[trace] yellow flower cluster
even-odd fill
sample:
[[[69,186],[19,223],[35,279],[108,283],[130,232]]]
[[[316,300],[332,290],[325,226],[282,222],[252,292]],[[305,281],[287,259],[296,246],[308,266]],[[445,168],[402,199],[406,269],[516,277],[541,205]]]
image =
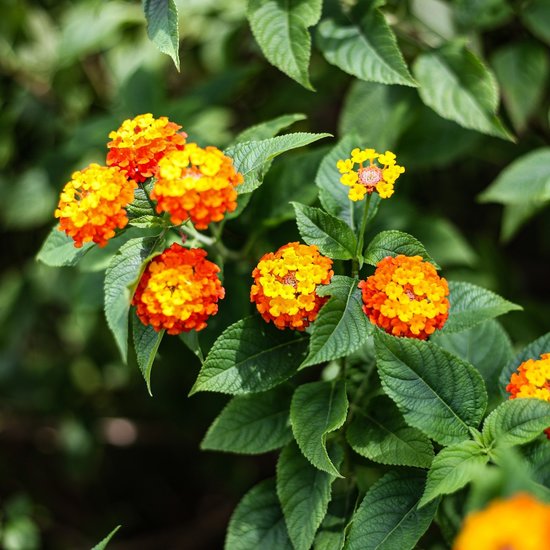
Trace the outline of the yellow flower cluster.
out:
[[[362,291],[363,309],[372,323],[382,328],[387,332],[396,336],[404,336],[421,339],[425,339],[437,329],[441,329],[447,320],[450,305],[447,297],[449,293],[447,281],[439,276],[434,266],[428,262],[423,261],[421,257],[399,255],[395,257],[388,256],[379,262],[374,274],[358,284]]]
[[[225,213],[235,211],[237,194],[235,187],[244,181],[242,175],[234,170],[232,160],[215,147],[209,146],[204,149],[190,142],[183,150],[170,152],[160,161],[157,180],[150,198],[157,200],[157,211],[160,213],[165,211],[170,213],[172,223],[180,224],[190,218],[198,229],[205,229],[209,223],[221,221]]]
[[[115,229],[121,229],[126,226],[128,220],[125,207],[134,200],[134,189],[138,186],[135,182],[127,179],[121,171],[114,167],[107,167],[92,164],[84,170],[73,172],[71,180],[65,186],[60,196],[58,207],[55,211],[54,216],[60,219],[59,229],[74,239],[75,247],[80,248],[83,243],[92,241],[102,246],[106,245],[107,241],[115,235]]]
[[[332,260],[321,255],[316,247],[293,242],[282,246],[276,253],[268,253],[263,256],[252,274],[254,282],[251,288],[251,301],[255,303],[259,312],[267,322],[272,321],[280,329],[287,327],[303,331],[316,317],[321,306],[326,302],[327,298],[321,297],[316,294],[316,286],[328,284],[333,274],[332,268]]]
[[[466,517],[464,524],[453,546],[453,550],[544,550],[550,548],[550,505],[538,501],[528,494],[520,493],[509,499],[493,501],[486,509],[473,513]]]
[[[405,168],[396,164],[396,155],[389,151],[381,154],[372,149],[362,149],[356,148],[351,153],[351,158],[339,160],[336,166],[342,176],[340,182],[350,188],[348,196],[352,201],[360,201],[368,194],[372,194],[375,190],[381,198],[390,198],[394,192],[394,185],[400,174],[404,173]],[[368,161],[367,166],[363,165]]]

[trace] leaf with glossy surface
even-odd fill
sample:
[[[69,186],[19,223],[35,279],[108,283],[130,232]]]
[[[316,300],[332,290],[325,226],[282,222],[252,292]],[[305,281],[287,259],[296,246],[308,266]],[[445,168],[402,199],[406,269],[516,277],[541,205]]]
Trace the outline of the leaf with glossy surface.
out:
[[[259,124],[250,127],[242,131],[235,139],[235,143],[240,143],[248,141],[256,141],[270,138],[276,136],[281,130],[290,126],[295,122],[307,119],[306,115],[299,113],[293,114],[283,115]]]
[[[361,347],[367,340],[373,328],[362,308],[362,302],[361,293],[358,287],[358,280],[343,276],[334,276],[329,286],[322,288],[318,288],[318,295],[333,295],[320,311],[312,329],[308,356],[299,368],[303,368],[349,355]]]
[[[448,333],[462,331],[477,325],[482,322],[499,316],[511,311],[524,309],[520,306],[510,302],[490,291],[471,283],[463,282],[449,281],[450,298],[450,310],[448,319],[441,332]]]
[[[149,38],[157,47],[161,52],[169,55],[172,59],[178,71],[180,67],[179,54],[179,39],[178,12],[174,0],[143,0],[143,7],[147,22],[147,33]]]
[[[244,182],[237,187],[238,194],[249,193],[259,187],[263,182],[263,178],[273,159],[277,156],[287,151],[304,146],[331,135],[326,133],[312,134],[314,133],[298,133],[288,134],[258,141],[250,141],[237,144],[225,150],[225,154],[232,159],[236,170],[244,176]]]
[[[292,439],[289,416],[292,388],[284,386],[266,392],[250,395],[234,397],[226,406],[210,427],[201,444],[201,449],[222,451],[246,454],[260,454],[282,447]]]
[[[348,405],[345,384],[342,380],[335,382],[315,382],[302,385],[297,388],[291,401],[290,415],[293,434],[303,455],[317,468],[336,477],[342,477],[329,456],[326,449],[326,435],[342,426],[346,419]]]
[[[510,204],[541,203],[550,200],[550,147],[543,147],[520,157],[505,168],[497,178],[479,197],[480,202],[497,202],[503,204]]]
[[[214,343],[191,390],[190,395],[199,391],[210,391],[238,395],[266,391],[276,386],[292,376],[303,359],[307,345],[307,337],[302,334],[297,337],[290,331],[278,330],[254,315],[241,320],[227,328]]]
[[[75,266],[79,261],[94,245],[94,243],[87,242],[80,248],[74,247],[74,240],[58,229],[58,226],[55,226],[48,235],[36,257],[37,260],[49,266],[57,267],[64,266]]]
[[[249,0],[247,16],[254,36],[269,62],[309,90],[314,90],[309,80],[308,69],[311,50],[311,38],[308,29],[319,21],[322,8],[322,0],[309,0],[305,2],[300,0]]]
[[[342,260],[354,258],[357,241],[355,235],[349,226],[339,219],[326,213],[321,209],[307,206],[296,202],[292,203],[295,211],[297,227],[303,240],[309,245],[316,245],[321,253],[333,259]]]
[[[425,476],[419,473],[399,472],[390,472],[375,483],[368,491],[353,518],[346,545],[346,550],[412,550],[418,541],[428,528],[432,521],[437,507],[437,501],[419,510],[418,504],[424,490]]]
[[[289,536],[293,544],[295,550],[307,550],[311,548],[317,530],[326,514],[331,495],[331,485],[334,480],[335,476],[313,467],[303,455],[294,441],[283,449],[277,463],[277,492],[284,514]]]
[[[128,318],[131,299],[140,276],[145,267],[145,262],[150,258],[158,239],[149,237],[133,239],[124,244],[112,259],[106,271],[104,286],[104,307],[107,323],[114,336],[124,362],[127,358]]]
[[[349,426],[346,435],[348,442],[354,451],[370,460],[382,464],[429,468],[434,456],[433,446],[427,436],[420,431],[407,425],[400,413],[391,402],[380,402],[378,406],[374,405],[372,412],[366,413],[359,411]]]
[[[454,493],[463,487],[473,479],[488,462],[488,456],[476,442],[469,440],[442,449],[436,456],[429,471],[425,491],[419,504],[421,508],[441,495]]]
[[[478,427],[487,406],[487,394],[481,376],[473,366],[431,343],[407,338],[396,338],[378,330],[375,333],[375,346],[378,368],[384,391],[398,406],[408,424],[420,430],[442,445],[448,445],[462,441],[469,436],[470,427]]]
[[[550,426],[550,403],[539,399],[529,398],[516,398],[503,403],[489,415],[485,421],[482,434],[487,445],[493,444],[503,448],[527,443],[538,437],[542,432]]]
[[[154,360],[164,334],[165,330],[155,331],[153,327],[149,325],[144,325],[137,316],[134,310],[132,317],[132,333],[135,352],[138,365],[146,383],[149,394],[152,396],[150,377]]]
[[[230,520],[225,543],[224,550],[257,550],[261,548],[271,548],[279,550],[294,550],[288,535],[283,515],[276,492],[275,480],[269,479],[258,484],[245,495],[236,508]]]
[[[390,230],[386,231],[382,231],[373,238],[368,245],[364,253],[364,261],[369,264],[375,266],[383,259],[389,256],[394,257],[401,254],[408,256],[420,256],[426,261],[431,262],[437,269],[439,267],[430,256],[421,242],[411,235],[397,230]]]
[[[499,384],[501,389],[502,395],[509,397],[505,390],[506,386],[509,384],[512,375],[522,363],[529,359],[539,360],[541,354],[550,352],[550,332],[549,332],[532,342],[517,354],[516,357],[507,364],[502,371],[499,380]]]
[[[419,92],[422,101],[442,117],[456,122],[462,126],[490,135],[513,141],[513,137],[496,115],[498,104],[498,88],[495,77],[483,63],[470,51],[462,46],[453,45],[444,49],[421,54],[417,58],[413,67],[413,72],[420,85]]]
[[[416,83],[410,74],[397,44],[396,38],[387,23],[384,15],[376,6],[376,2],[371,2],[367,8],[352,11],[349,16],[349,21],[343,24],[331,19],[324,20],[318,27],[317,40],[319,47],[328,62],[338,67],[344,71],[363,80],[376,82],[384,84],[398,84],[415,87]]]

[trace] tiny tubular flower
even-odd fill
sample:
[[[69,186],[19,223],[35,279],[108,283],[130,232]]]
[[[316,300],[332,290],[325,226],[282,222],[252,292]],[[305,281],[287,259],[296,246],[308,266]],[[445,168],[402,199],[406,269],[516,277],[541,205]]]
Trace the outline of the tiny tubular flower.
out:
[[[394,192],[394,185],[400,174],[405,173],[405,168],[396,164],[396,155],[389,151],[381,154],[372,149],[363,149],[355,148],[351,153],[351,158],[338,160],[336,166],[341,175],[340,182],[350,188],[348,196],[353,201],[360,201],[368,194],[372,194],[375,190],[381,198],[390,198]]]
[[[206,320],[218,311],[217,301],[225,296],[225,292],[217,275],[221,268],[206,259],[206,252],[202,249],[187,249],[175,243],[162,253],[154,258],[147,266],[140,280],[132,300],[138,316],[143,324],[152,326],[157,332],[165,328],[170,335],[193,330],[200,331],[206,327]]]
[[[485,509],[474,512],[467,516],[453,546],[453,550],[542,550],[549,547],[550,539],[550,505],[542,503],[526,493],[519,493],[508,499],[497,499],[491,502]]]
[[[54,215],[59,219],[59,230],[63,231],[69,236],[73,238],[75,247],[80,248],[84,243],[92,241],[103,247],[115,234],[115,230],[124,228],[128,222],[125,207],[134,200],[134,189],[138,186],[135,182],[128,180],[122,172],[114,167],[108,167],[92,164],[83,170],[74,172],[71,180],[64,187],[60,195],[59,203]]]
[[[172,223],[178,225],[189,219],[194,223],[197,229],[206,229],[209,223],[222,221],[225,213],[235,211],[237,194],[235,187],[244,181],[242,175],[235,171],[232,160],[215,147],[209,146],[203,149],[190,142],[182,151],[171,151],[160,161],[157,178],[150,198],[157,200],[157,212],[169,212]]]
[[[182,127],[170,121],[166,117],[154,118],[152,114],[146,113],[124,121],[118,130],[109,133],[110,142],[106,145],[109,149],[107,156],[107,165],[118,166],[128,177],[139,183],[151,177],[155,174],[159,160],[168,152],[174,150],[181,150],[184,146],[187,134],[179,131]]]
[[[289,328],[302,331],[315,320],[320,308],[328,299],[317,295],[316,290],[318,285],[325,285],[329,283],[333,275],[332,266],[332,260],[320,254],[315,245],[306,245],[296,242],[292,242],[281,247],[274,253],[267,253],[261,259],[252,274],[254,282],[251,288],[250,298],[266,322],[272,321],[278,329]]]
[[[520,364],[516,372],[511,375],[510,383],[506,386],[506,391],[510,393],[510,399],[521,398],[535,398],[550,402],[550,353],[545,353],[540,355],[539,359],[529,359]],[[550,427],[544,431],[550,440]]]
[[[422,260],[421,256],[409,256],[399,255],[395,257],[388,256],[379,262],[373,275],[358,284],[362,292],[363,309],[370,321],[390,334],[421,339],[425,339],[437,329],[441,329],[447,320],[450,306],[448,298],[449,292],[447,281],[439,276],[434,266],[430,263]]]

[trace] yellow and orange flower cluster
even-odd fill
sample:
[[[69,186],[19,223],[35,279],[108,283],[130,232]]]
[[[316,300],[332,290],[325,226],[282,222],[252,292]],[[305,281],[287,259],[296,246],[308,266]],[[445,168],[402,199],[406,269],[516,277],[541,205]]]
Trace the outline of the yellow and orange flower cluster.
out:
[[[280,247],[275,253],[268,253],[263,256],[252,274],[254,281],[250,292],[251,301],[256,304],[257,309],[267,323],[272,321],[278,329],[290,328],[303,331],[310,323],[316,319],[318,312],[327,299],[316,294],[317,286],[328,284],[333,276],[332,260],[321,255],[316,247],[293,242]]]
[[[506,387],[506,391],[510,393],[510,399],[521,398],[535,398],[550,402],[550,353],[546,353],[541,355],[539,360],[529,359],[519,365],[517,372],[512,374],[510,382]],[[550,427],[544,431],[550,440]]]
[[[59,220],[59,230],[64,231],[74,240],[75,247],[80,248],[84,243],[92,241],[101,246],[106,245],[107,241],[115,235],[115,229],[121,229],[126,226],[128,220],[125,208],[134,199],[134,189],[138,186],[135,182],[126,178],[118,169],[91,164],[86,169],[72,173],[72,179],[65,186],[61,194],[57,209],[54,214]]]
[[[217,301],[224,297],[225,292],[217,275],[220,270],[218,266],[206,259],[206,252],[202,249],[187,249],[176,243],[150,262],[140,280],[132,301],[138,316],[144,325],[151,325],[157,332],[165,328],[170,335],[193,330],[199,331],[206,327],[206,320],[218,311]]]
[[[139,183],[155,175],[159,161],[170,151],[183,149],[188,134],[179,131],[182,127],[170,121],[166,117],[154,118],[152,114],[148,113],[124,121],[118,130],[109,133],[110,142],[106,145],[109,149],[107,156],[107,165],[116,166],[121,170],[126,173],[127,177]]]
[[[362,149],[356,148],[351,153],[351,158],[339,160],[336,166],[342,175],[340,181],[350,188],[348,196],[351,201],[360,201],[368,194],[372,194],[375,190],[381,198],[390,198],[394,192],[394,185],[400,174],[404,173],[405,168],[396,164],[396,155],[389,151],[381,154],[372,149]]]
[[[221,221],[225,213],[235,211],[237,194],[235,189],[243,180],[242,175],[234,170],[232,160],[215,147],[201,148],[191,142],[185,146],[183,150],[169,152],[159,163],[158,177],[150,198],[157,200],[157,212],[169,212],[173,224],[180,224],[189,219],[194,223],[197,229],[206,229],[209,223]]]
[[[449,292],[447,281],[439,276],[434,266],[418,256],[399,255],[395,257],[388,256],[379,262],[374,274],[359,283],[364,304],[363,309],[372,323],[382,328],[391,335],[425,339],[437,329],[441,329],[447,320],[450,306],[448,298]]]
[[[466,517],[463,527],[453,545],[453,550],[542,550],[550,548],[550,505],[540,502],[528,494],[520,493],[508,499],[499,499],[492,502],[486,509],[473,513]]]

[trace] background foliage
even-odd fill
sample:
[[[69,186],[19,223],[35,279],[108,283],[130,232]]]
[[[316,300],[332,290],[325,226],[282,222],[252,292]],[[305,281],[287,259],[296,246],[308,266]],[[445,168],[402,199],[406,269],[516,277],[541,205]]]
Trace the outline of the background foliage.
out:
[[[285,114],[294,131],[329,132],[344,140],[316,173],[318,163],[337,142],[326,140],[275,159],[266,180],[239,218],[227,224],[228,245],[245,252],[240,262],[226,265],[227,296],[203,337],[207,349],[222,330],[251,311],[248,301],[249,273],[260,255],[298,237],[291,200],[311,205],[317,196],[313,183],[326,190],[337,178],[333,160],[346,155],[357,140],[379,149],[392,148],[408,170],[372,230],[401,229],[419,238],[450,280],[467,280],[494,290],[526,309],[501,318],[516,347],[533,340],[548,329],[549,221],[543,212],[549,201],[548,51],[550,12],[547,2],[412,0],[386,3],[383,16],[374,8],[382,3],[362,2],[343,19],[338,2],[311,2],[306,14],[292,8],[290,32],[298,44],[312,43],[309,63],[305,48],[287,52],[281,44],[279,1],[180,0],[181,72],[148,39],[142,6],[133,2],[63,1],[22,2],[7,0],[0,23],[0,128],[0,213],[4,230],[0,293],[1,351],[0,380],[0,474],[1,542],[7,549],[89,547],[116,525],[123,524],[113,548],[221,548],[228,517],[242,494],[274,471],[275,456],[248,457],[198,451],[201,439],[227,397],[206,393],[186,399],[199,369],[198,360],[175,339],[164,338],[152,378],[153,400],[149,397],[134,358],[123,366],[102,314],[103,272],[109,252],[89,253],[77,269],[46,267],[32,259],[50,228],[58,192],[74,169],[104,158],[106,135],[124,119],[145,111],[181,123],[194,141],[226,147],[244,128]],[[479,349],[506,337],[487,324]],[[288,446],[286,463],[299,469],[300,454]],[[213,427],[202,447],[220,449]],[[459,84],[450,98],[441,90],[458,75]],[[282,429],[277,442],[266,440],[265,451],[289,440]],[[321,191],[322,205],[331,212],[329,193]],[[328,468],[338,457],[323,456]],[[394,480],[383,478],[390,491]]]

